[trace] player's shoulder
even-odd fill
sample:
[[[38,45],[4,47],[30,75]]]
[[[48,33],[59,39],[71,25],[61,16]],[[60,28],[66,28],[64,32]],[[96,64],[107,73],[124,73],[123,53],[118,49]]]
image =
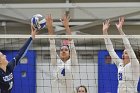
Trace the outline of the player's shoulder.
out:
[[[15,63],[12,61],[10,61],[7,66],[7,70],[10,72],[12,72],[14,68],[13,64]]]
[[[132,67],[132,66],[131,62],[130,62],[126,64],[125,67]]]

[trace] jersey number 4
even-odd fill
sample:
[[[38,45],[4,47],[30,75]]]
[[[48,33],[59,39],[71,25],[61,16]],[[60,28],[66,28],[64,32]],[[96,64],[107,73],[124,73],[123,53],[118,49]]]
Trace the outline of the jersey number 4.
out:
[[[65,69],[64,67],[61,73],[64,77],[65,75]]]

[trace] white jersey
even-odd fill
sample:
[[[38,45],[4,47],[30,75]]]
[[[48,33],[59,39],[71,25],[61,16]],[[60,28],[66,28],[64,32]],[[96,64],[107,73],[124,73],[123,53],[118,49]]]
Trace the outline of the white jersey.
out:
[[[74,45],[73,41],[71,41],[71,45],[69,45],[70,47],[70,53],[72,53],[69,60],[68,60],[64,63],[57,54],[56,52],[55,41],[56,40],[50,40],[50,44],[51,62],[53,66],[53,72],[52,72],[54,79],[53,77],[52,84],[52,93],[74,93],[74,71],[76,70],[76,66],[78,66],[77,56]]]
[[[53,92],[51,93],[73,93],[74,89],[74,85],[73,87],[74,83],[73,85],[74,81],[73,83],[74,78],[73,77],[73,73],[71,64],[71,60],[70,59],[65,63],[60,59],[58,59],[57,62],[57,66],[54,67],[53,73],[53,77],[55,77],[55,78],[52,83],[54,84],[52,84],[53,90]]]
[[[106,47],[109,53],[112,58],[112,61],[115,62],[116,66],[117,64],[118,70],[118,78],[119,82],[118,89],[118,93],[137,93],[137,86],[139,79],[139,61],[138,61],[134,52],[127,38],[125,36],[123,39],[123,42],[128,53],[130,59],[130,63],[129,63],[124,66],[123,61],[124,60],[120,59],[114,50],[111,40],[109,38],[105,38],[105,41]]]

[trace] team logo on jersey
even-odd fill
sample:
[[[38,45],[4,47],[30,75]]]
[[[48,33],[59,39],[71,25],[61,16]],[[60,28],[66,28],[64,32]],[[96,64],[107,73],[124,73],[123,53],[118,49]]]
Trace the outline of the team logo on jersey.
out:
[[[3,79],[5,82],[9,81],[13,79],[13,74],[12,73],[8,75],[3,77]]]

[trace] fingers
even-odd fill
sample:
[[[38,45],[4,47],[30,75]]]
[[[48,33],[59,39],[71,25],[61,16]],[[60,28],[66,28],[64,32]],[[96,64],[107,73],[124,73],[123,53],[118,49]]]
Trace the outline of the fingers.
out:
[[[118,26],[117,22],[116,24],[115,22],[116,28]]]
[[[66,19],[65,16],[66,18],[65,13],[60,19],[60,20],[63,24],[63,20]]]
[[[54,21],[52,19],[52,15],[50,14],[46,16],[46,21]]]
[[[105,25],[104,21],[103,23],[103,27]]]
[[[119,24],[121,21],[121,17],[119,17]]]
[[[36,31],[35,31],[33,26],[31,24],[31,31],[32,39],[36,38],[35,37]]]
[[[124,17],[120,17],[119,20],[119,22],[114,24],[116,25],[117,28],[122,28],[122,26],[124,23]],[[108,28],[110,25],[110,19],[107,20],[106,19],[104,23],[103,21],[103,26],[104,28]]]
[[[33,31],[33,26],[31,24],[31,31]]]
[[[52,20],[52,17],[50,13],[48,16],[48,19]]]
[[[70,15],[67,15],[66,18],[69,22],[71,18]]]
[[[51,18],[51,14],[48,14],[47,17],[48,19]]]
[[[103,22],[103,25],[110,25],[110,19],[106,19],[108,20],[105,20],[105,22]]]
[[[60,22],[64,23],[63,22],[63,20],[65,19],[61,18],[60,17]]]
[[[66,21],[69,22],[71,17],[68,15],[64,14],[60,20],[62,22]]]
[[[107,20],[106,19],[104,23],[103,21],[103,29],[102,27],[103,32],[106,32],[108,29],[110,25],[110,19]]]
[[[123,25],[124,23],[124,17],[121,17],[121,21]]]
[[[121,21],[124,21],[124,17],[121,17]]]
[[[31,33],[34,34],[38,34],[36,33],[40,32],[31,25]]]
[[[124,16],[119,18],[119,23],[123,24],[124,22]]]
[[[106,19],[104,23],[103,21],[103,26],[110,24],[109,23],[108,19],[107,21]]]
[[[46,25],[47,27],[51,27],[53,24],[53,22],[52,15],[50,14],[46,16]]]
[[[119,17],[119,22],[115,24],[117,25],[122,24],[124,24],[124,17]]]
[[[33,26],[31,24],[31,31],[34,32],[35,30]]]

